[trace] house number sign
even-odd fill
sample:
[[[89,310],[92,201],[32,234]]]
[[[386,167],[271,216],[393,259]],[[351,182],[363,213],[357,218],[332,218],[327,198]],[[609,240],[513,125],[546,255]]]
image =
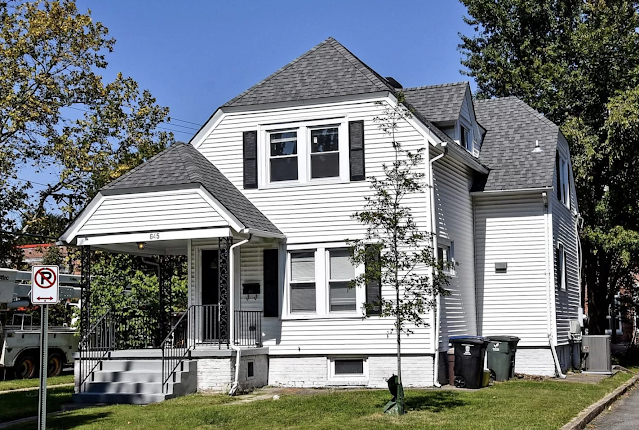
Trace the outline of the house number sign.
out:
[[[160,238],[160,233],[150,233],[150,240],[159,240]]]

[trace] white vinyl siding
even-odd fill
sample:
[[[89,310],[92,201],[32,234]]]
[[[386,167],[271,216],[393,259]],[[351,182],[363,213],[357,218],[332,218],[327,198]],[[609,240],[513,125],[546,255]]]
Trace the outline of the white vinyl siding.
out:
[[[484,336],[497,335],[513,335],[521,338],[519,346],[547,346],[551,305],[549,296],[547,270],[549,246],[548,230],[542,194],[525,196],[499,197],[485,197],[475,199],[475,215],[477,298],[479,334]],[[495,263],[507,263],[506,273],[496,273]]]
[[[557,249],[560,242],[565,249],[566,259],[564,263],[566,289],[554,288],[555,300],[556,326],[557,343],[560,345],[568,343],[570,330],[570,320],[577,319],[581,299],[580,295],[578,250],[577,246],[576,219],[573,213],[578,210],[573,180],[565,181],[570,186],[567,196],[569,200],[569,208],[555,197],[551,201],[553,240],[553,249]],[[558,143],[558,150],[561,158],[568,161],[570,157],[567,142],[560,136]],[[554,286],[557,279],[558,264],[555,251],[551,269],[554,268],[553,279]],[[555,193],[559,192],[558,174],[554,174],[554,184]],[[572,174],[569,164],[566,169],[568,175]]]
[[[452,276],[448,288],[450,295],[441,298],[441,314],[440,347],[447,349],[448,337],[456,335],[476,335],[475,293],[474,254],[473,231],[473,213],[472,202],[469,192],[472,179],[472,171],[446,155],[434,163],[434,176],[436,207],[438,244],[449,248],[455,260],[459,265],[451,269]]]
[[[198,189],[186,189],[188,190],[162,191],[106,196],[100,205],[78,232],[81,235],[139,232],[169,229],[196,228],[224,226],[229,225],[202,195]]]
[[[381,108],[372,101],[360,101],[232,113],[226,114],[198,148],[231,182],[247,196],[252,203],[286,235],[288,244],[340,241],[362,237],[365,228],[350,216],[363,207],[364,197],[371,194],[368,181],[350,181],[346,178],[327,178],[310,181],[306,183],[255,189],[243,189],[242,158],[242,131],[262,130],[264,134],[275,126],[268,124],[285,124],[307,119],[306,124],[324,123],[328,126],[337,122],[346,125],[351,121],[364,120],[366,176],[381,176],[383,163],[393,159],[390,138],[381,131],[373,119],[381,114]],[[401,123],[396,132],[396,139],[401,142],[405,149],[414,150],[425,146],[426,140],[417,130],[407,123]],[[428,229],[428,215],[427,198],[422,194],[407,197],[406,203],[411,206],[418,225]],[[348,150],[345,154],[340,151],[340,162],[348,172]],[[340,135],[340,149],[348,147],[348,132]],[[258,134],[258,152],[264,151],[263,144]],[[264,170],[264,164],[260,162],[259,168]],[[260,176],[265,172],[257,172]]]

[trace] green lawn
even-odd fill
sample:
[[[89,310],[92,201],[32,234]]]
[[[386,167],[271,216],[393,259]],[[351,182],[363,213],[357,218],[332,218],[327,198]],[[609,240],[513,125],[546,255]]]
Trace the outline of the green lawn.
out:
[[[261,429],[383,429],[394,427],[417,429],[556,429],[567,422],[584,408],[611,391],[632,375],[619,374],[598,384],[584,384],[553,381],[513,381],[474,391],[428,390],[407,390],[408,414],[402,417],[386,416],[380,411],[390,395],[384,390],[335,391],[309,395],[283,395],[277,402],[271,399],[236,405],[224,405],[235,400],[226,396],[193,395],[149,406],[120,405],[78,410],[51,417],[47,421],[48,429],[173,429],[253,429],[257,427]],[[17,429],[35,428],[35,423],[12,428]],[[4,399],[0,397],[0,408],[4,409]]]
[[[35,378],[33,379],[20,379],[16,380],[0,381],[0,391],[13,390],[23,388],[39,387],[39,378]],[[47,386],[51,386],[61,384],[74,383],[74,378],[73,374],[56,377],[51,377],[47,379]]]
[[[0,423],[26,417],[37,416],[38,412],[38,390],[20,391],[0,394]],[[52,412],[59,411],[64,404],[70,403],[73,390],[73,386],[68,387],[50,388],[47,391],[47,411]]]

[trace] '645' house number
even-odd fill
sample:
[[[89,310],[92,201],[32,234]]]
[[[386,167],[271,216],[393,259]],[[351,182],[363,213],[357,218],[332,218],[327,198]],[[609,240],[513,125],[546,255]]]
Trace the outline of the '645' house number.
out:
[[[159,240],[160,238],[160,233],[150,233],[150,240]]]

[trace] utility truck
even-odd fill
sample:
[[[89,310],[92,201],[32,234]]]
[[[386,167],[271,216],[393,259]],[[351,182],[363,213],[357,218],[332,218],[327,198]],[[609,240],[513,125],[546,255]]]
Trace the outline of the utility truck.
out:
[[[17,378],[31,378],[37,376],[39,367],[40,323],[34,324],[33,315],[26,311],[33,306],[30,301],[31,281],[31,272],[13,270],[0,268],[0,370],[6,377],[7,371],[12,371]],[[61,326],[50,326],[48,330],[48,376],[56,376],[60,375],[65,365],[73,364],[73,354],[77,352],[79,340],[78,329],[70,327],[74,324],[70,322]],[[77,302],[71,303],[72,299],[80,299],[80,276],[64,274],[59,274],[60,300],[72,306],[78,306]],[[35,311],[38,316],[40,311]]]

